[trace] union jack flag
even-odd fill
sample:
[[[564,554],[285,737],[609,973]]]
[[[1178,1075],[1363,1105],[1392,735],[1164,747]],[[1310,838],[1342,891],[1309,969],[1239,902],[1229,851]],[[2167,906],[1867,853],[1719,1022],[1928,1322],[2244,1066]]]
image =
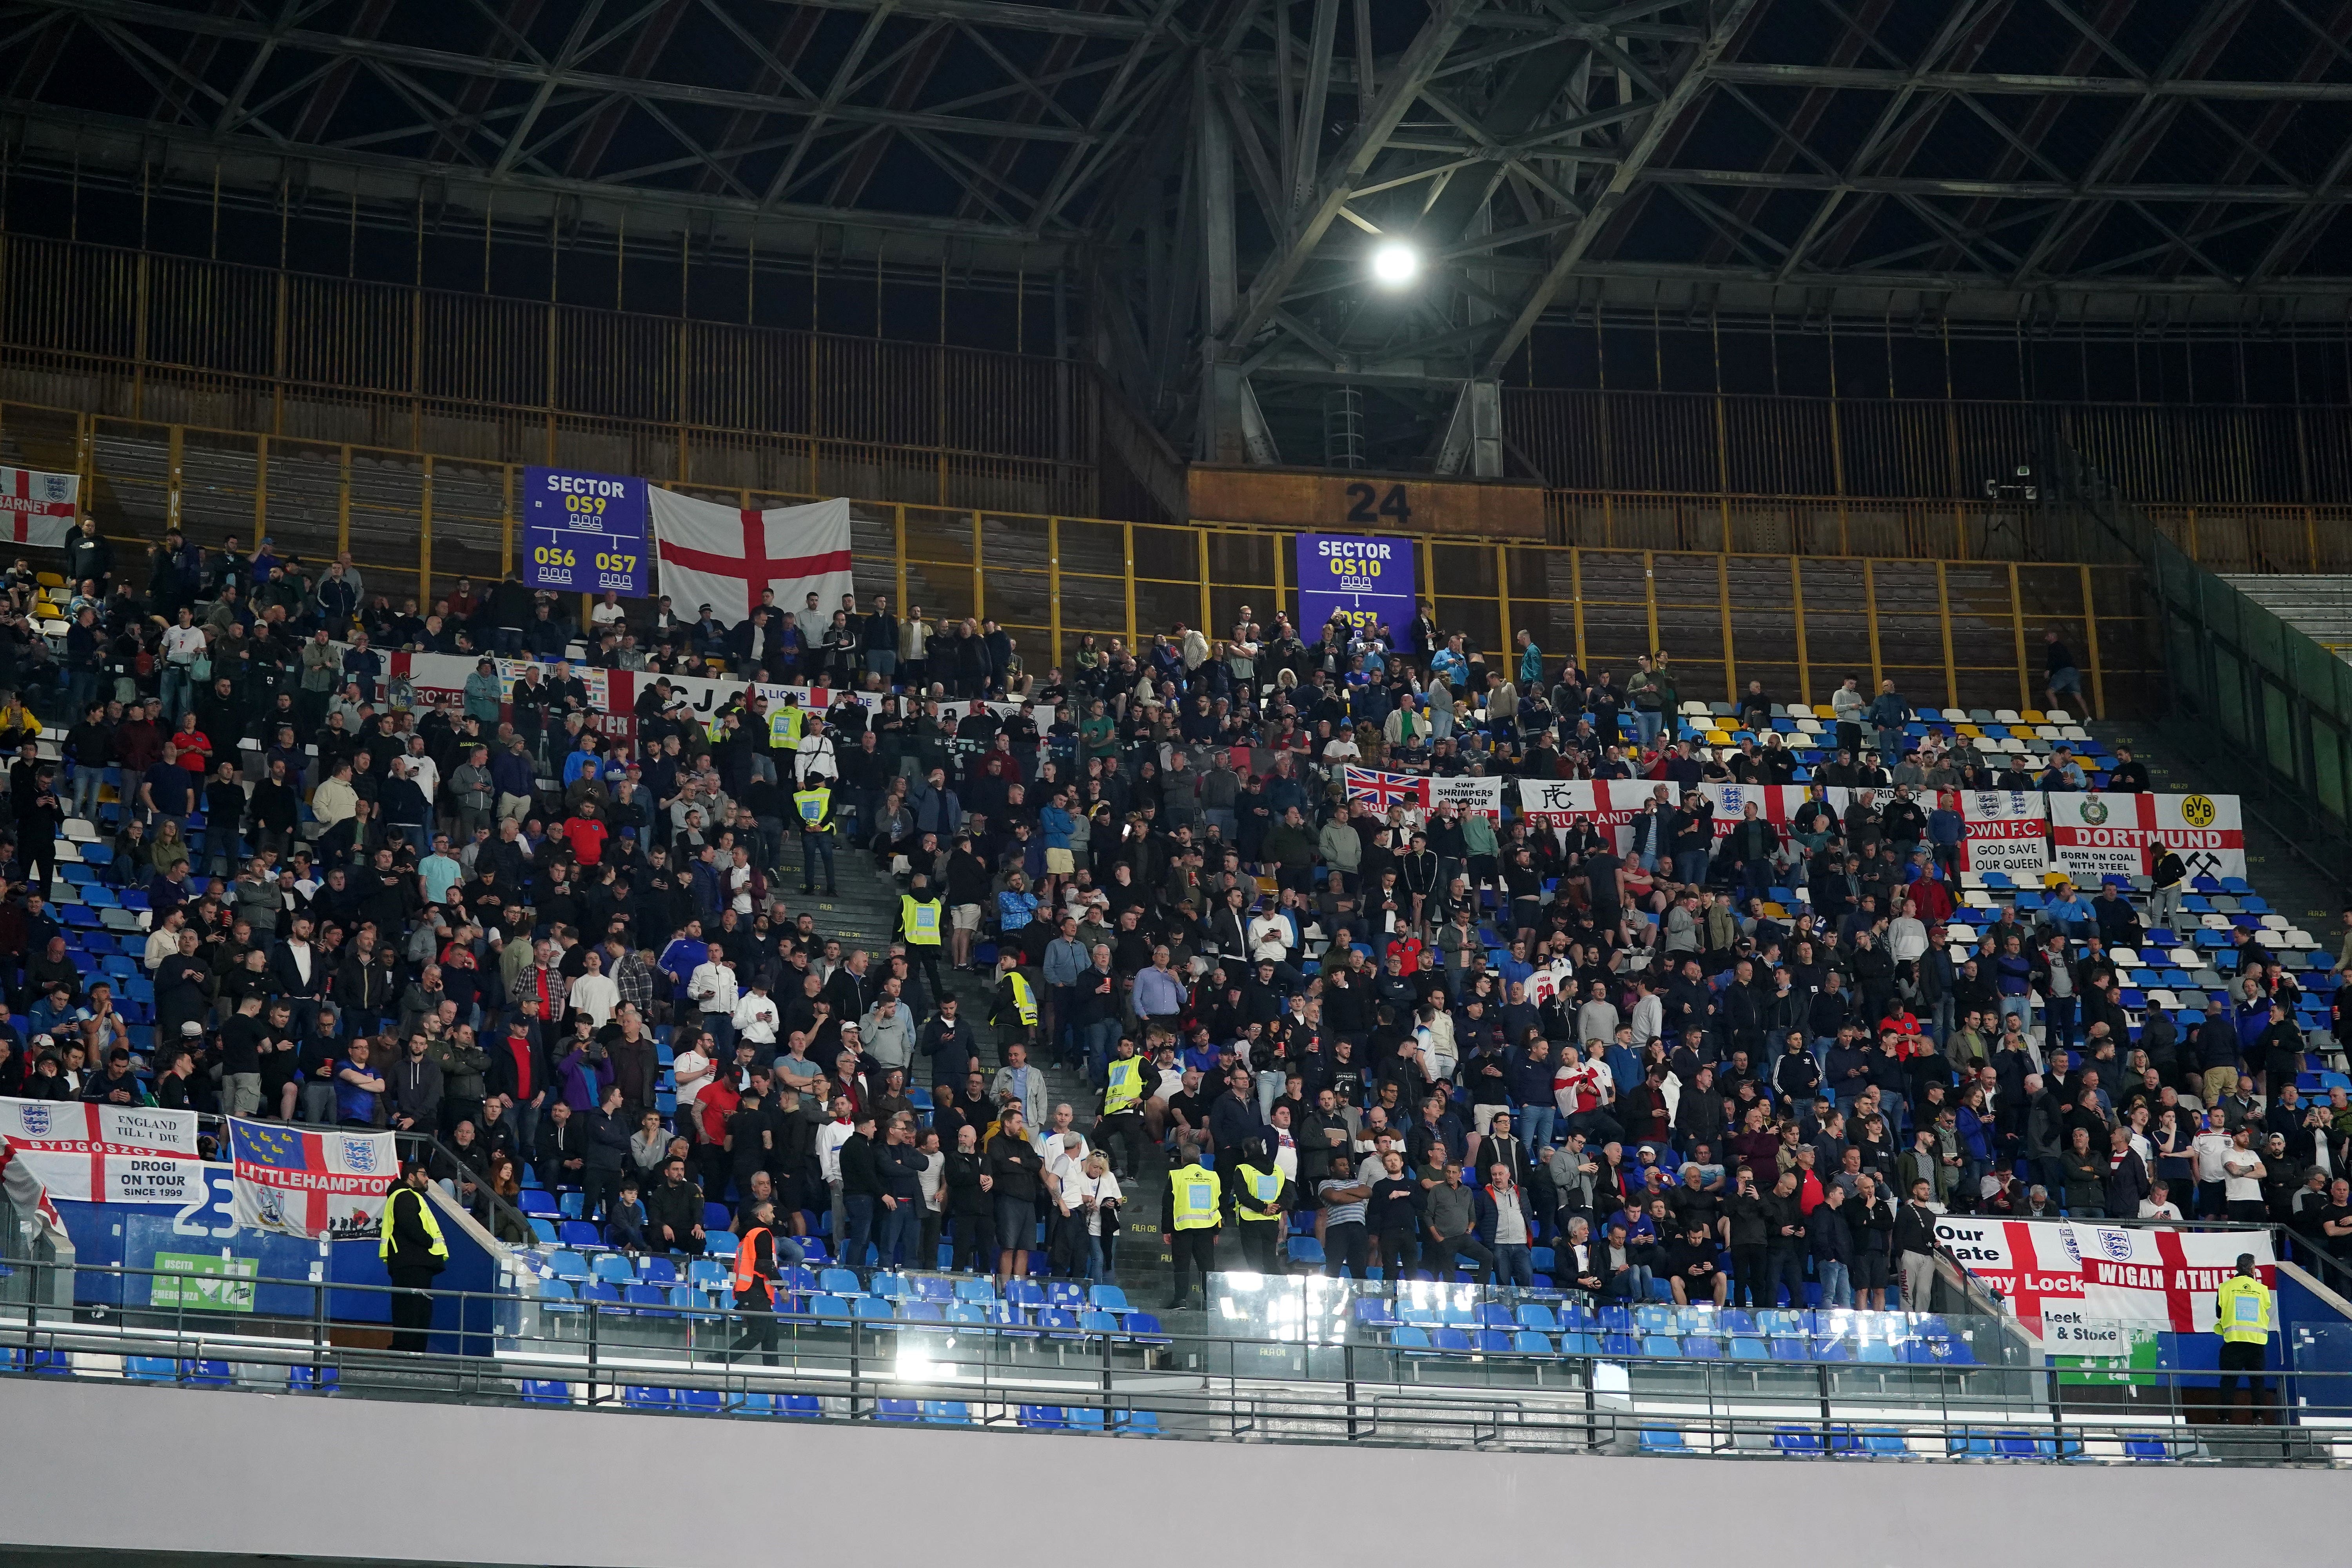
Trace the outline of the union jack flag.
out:
[[[1402,775],[1349,765],[1344,772],[1343,786],[1347,799],[1368,802],[1383,814],[1392,805],[1404,805],[1426,807],[1429,803],[1429,780],[1424,776]]]

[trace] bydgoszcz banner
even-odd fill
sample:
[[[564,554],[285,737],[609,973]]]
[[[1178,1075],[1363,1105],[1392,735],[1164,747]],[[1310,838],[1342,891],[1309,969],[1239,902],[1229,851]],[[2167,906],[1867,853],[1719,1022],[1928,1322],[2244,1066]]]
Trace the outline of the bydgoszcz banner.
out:
[[[805,637],[820,641],[842,599],[854,592],[850,501],[844,498],[764,510],[738,509],[652,487],[646,496],[660,567],[660,587],[681,619],[693,619],[705,603],[730,626],[742,621],[761,604],[763,590],[773,588],[777,608],[795,614]],[[809,626],[806,595],[816,594],[819,621]]]
[[[1958,798],[1964,823],[1961,868],[1964,871],[2005,873],[2014,879],[2041,879],[2050,868],[2047,840],[2048,827],[2042,795],[2032,791],[1949,791]]]
[[[2215,1293],[2242,1253],[2252,1252],[2264,1284],[2275,1287],[2275,1259],[2267,1231],[2205,1231],[2167,1226],[2123,1226],[2062,1221],[2019,1221],[1946,1215],[1937,1220],[1937,1237],[1962,1265],[2003,1294],[2019,1318],[2039,1326],[2046,1337],[2063,1338],[2073,1353],[2115,1353],[2102,1340],[2120,1337],[2102,1325],[2135,1325],[2198,1332],[2210,1331],[2216,1318]]]
[[[1383,623],[1401,639],[1415,617],[1415,555],[1412,540],[1302,534],[1297,537],[1296,561],[1300,608],[1299,636],[1310,644],[1323,637],[1323,629],[1336,615],[1356,631],[1368,635]]]
[[[2231,795],[2178,795],[2053,792],[2046,796],[2055,866],[2078,882],[2095,886],[2105,876],[2136,877],[2150,875],[2167,847],[2179,853],[2190,877],[2245,877],[2246,858],[2240,798]]]
[[[193,1111],[104,1104],[0,1099],[0,1132],[15,1154],[57,1200],[182,1205],[202,1197],[205,1164],[196,1158],[197,1115]]]
[[[1502,801],[1502,779],[1465,776],[1447,778],[1388,773],[1349,765],[1343,770],[1344,788],[1348,800],[1367,803],[1384,815],[1391,806],[1402,805],[1426,811],[1449,804],[1460,814],[1475,813],[1499,819]]]
[[[230,1122],[235,1219],[238,1226],[297,1237],[343,1239],[375,1234],[386,1193],[399,1173],[393,1134],[314,1129],[231,1118]]]
[[[77,519],[79,475],[0,467],[0,526],[5,526],[7,539],[17,544],[63,548]]]

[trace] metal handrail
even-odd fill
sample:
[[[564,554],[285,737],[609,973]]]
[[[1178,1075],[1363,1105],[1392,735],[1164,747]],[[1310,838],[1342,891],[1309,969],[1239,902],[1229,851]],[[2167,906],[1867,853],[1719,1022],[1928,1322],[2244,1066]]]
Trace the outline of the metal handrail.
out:
[[[2200,1374],[2158,1369],[2134,1374],[2158,1396],[2129,1403],[2067,1396],[2063,1368],[1916,1368],[1905,1390],[1840,1389],[1840,1369],[1813,1363],[1658,1361],[1639,1357],[1488,1357],[1495,1366],[1528,1372],[1536,1384],[1415,1384],[1399,1368],[1441,1365],[1436,1358],[1405,1358],[1381,1346],[1330,1345],[1346,1375],[1326,1382],[1211,1373],[1193,1368],[1112,1367],[1116,1336],[1068,1336],[1097,1342],[1106,1375],[1077,1382],[1069,1364],[1024,1369],[982,1361],[965,1377],[907,1360],[882,1342],[908,1333],[991,1336],[991,1327],[811,1319],[785,1313],[781,1320],[831,1331],[833,1356],[814,1367],[552,1354],[539,1342],[522,1342],[495,1356],[400,1355],[190,1327],[183,1310],[168,1332],[30,1321],[16,1333],[0,1325],[0,1344],[23,1348],[9,1369],[21,1375],[80,1375],[58,1353],[162,1353],[175,1360],[172,1382],[285,1391],[297,1368],[310,1373],[297,1390],[414,1398],[422,1388],[457,1397],[625,1409],[668,1408],[744,1416],[785,1414],[833,1420],[914,1421],[1011,1427],[1068,1426],[1121,1435],[1425,1446],[1443,1443],[1593,1450],[1644,1447],[1644,1434],[1671,1433],[1673,1451],[1785,1455],[1864,1454],[1867,1442],[1892,1437],[1899,1453],[2052,1461],[2123,1458],[2119,1441],[2155,1445],[2165,1456],[2227,1462],[2336,1464],[2333,1438],[2306,1429],[2301,1405],[2278,1411],[2286,1425],[2231,1429],[2186,1424],[2176,1408],[2179,1382]],[[2352,1411],[2352,1374],[2278,1372],[2303,1397],[2344,1389],[2318,1403]],[[1969,1378],[2000,1382],[1998,1396],[1971,1395]],[[522,1386],[536,1374],[563,1385],[560,1395]],[[1596,1374],[1603,1363],[1622,1375],[1612,1388]],[[1175,1335],[1160,1352],[1172,1357],[1191,1342]],[[1562,1369],[1561,1383],[1542,1384],[1544,1368]]]

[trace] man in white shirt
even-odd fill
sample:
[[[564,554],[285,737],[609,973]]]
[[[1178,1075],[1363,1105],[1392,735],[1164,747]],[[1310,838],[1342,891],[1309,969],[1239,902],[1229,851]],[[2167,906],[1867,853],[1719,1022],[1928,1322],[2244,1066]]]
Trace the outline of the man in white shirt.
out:
[[[1044,1163],[1044,1169],[1048,1177],[1056,1177],[1083,1163],[1087,1146],[1085,1137],[1076,1130],[1074,1108],[1066,1102],[1055,1105],[1048,1123],[1032,1131],[1031,1142]],[[1068,1140],[1076,1140],[1073,1146]]]
[[[821,1176],[830,1190],[832,1235],[837,1238],[846,1236],[846,1212],[843,1198],[840,1149],[855,1131],[850,1100],[845,1096],[834,1100],[831,1118],[817,1129],[813,1144],[820,1164]]]
[[[2137,1217],[2143,1219],[2156,1219],[2179,1222],[2183,1217],[2178,1205],[2169,1201],[2168,1184],[2160,1179],[2151,1184],[2149,1194],[2140,1201]]]
[[[593,949],[585,954],[583,972],[572,980],[568,992],[568,1004],[572,1012],[587,1014],[595,1028],[602,1030],[609,1022],[621,999],[616,983],[603,973],[602,955]]]
[[[1915,964],[1927,951],[1928,940],[1925,925],[1918,918],[1917,906],[1915,900],[1905,899],[1900,905],[1900,914],[1889,924],[1887,941],[1889,955],[1896,964]]]
[[[183,606],[178,613],[177,624],[166,628],[162,638],[164,664],[161,693],[166,719],[174,724],[192,703],[194,662],[205,654],[206,640],[203,629],[194,625],[192,609]]]
[[[740,998],[732,962],[721,951],[713,948],[708,960],[693,969],[688,980],[688,995],[702,1007],[702,1024],[723,1051],[731,1054],[733,1017]]]
[[[169,910],[147,940],[142,956],[145,970],[152,975],[159,963],[178,952],[178,935],[187,923],[184,908],[175,907]]]
[[[737,1041],[766,1048],[773,1046],[778,1038],[779,1013],[776,1005],[768,993],[765,975],[754,977],[750,990],[738,999],[731,1019]]]
[[[682,1126],[698,1120],[696,1110],[701,1092],[716,1075],[712,1059],[698,1049],[699,1036],[685,1050],[675,1057],[672,1065],[675,1079],[678,1124]]]
[[[822,720],[812,714],[796,748],[796,775],[802,787],[807,787],[813,780],[821,778],[830,782],[838,780],[838,773],[834,743]]]
[[[2225,1162],[2233,1145],[2222,1113],[2217,1110],[2209,1114],[2205,1131],[2193,1138],[2191,1146],[2197,1177],[2196,1208],[2200,1217],[2218,1217],[2222,1214],[2225,1198]]]

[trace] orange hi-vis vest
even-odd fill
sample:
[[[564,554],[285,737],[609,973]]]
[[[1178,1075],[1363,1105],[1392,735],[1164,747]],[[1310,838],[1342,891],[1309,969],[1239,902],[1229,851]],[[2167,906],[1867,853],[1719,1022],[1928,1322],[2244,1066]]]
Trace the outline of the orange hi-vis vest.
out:
[[[753,1226],[745,1233],[736,1255],[732,1286],[738,1295],[759,1294],[768,1290],[770,1285],[757,1272],[759,1243],[763,1237],[768,1240],[771,1260],[773,1257],[773,1235],[764,1227]]]

